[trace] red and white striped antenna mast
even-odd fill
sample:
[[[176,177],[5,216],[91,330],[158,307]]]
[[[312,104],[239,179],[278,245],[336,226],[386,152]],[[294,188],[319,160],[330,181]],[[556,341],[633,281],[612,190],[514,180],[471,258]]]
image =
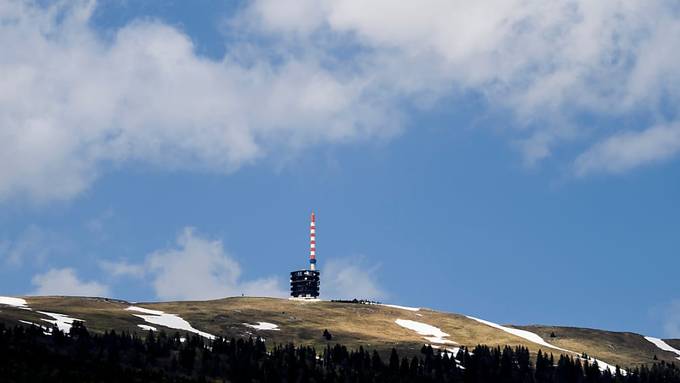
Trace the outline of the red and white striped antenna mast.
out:
[[[310,270],[314,271],[316,263],[316,243],[315,236],[316,232],[315,221],[315,215],[312,211],[310,219],[310,255],[309,259],[310,263]]]

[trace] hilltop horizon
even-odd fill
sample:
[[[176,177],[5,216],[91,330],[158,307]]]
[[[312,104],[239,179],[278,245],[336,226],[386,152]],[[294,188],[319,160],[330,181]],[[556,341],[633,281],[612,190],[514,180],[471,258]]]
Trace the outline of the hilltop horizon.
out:
[[[634,332],[664,339],[680,339],[680,293],[677,286],[680,242],[680,72],[679,68],[680,8],[665,0],[623,2],[541,1],[430,2],[251,0],[221,2],[5,0],[0,3],[0,200],[0,296],[67,295],[121,297],[128,301],[191,301],[236,296],[289,297],[291,270],[319,268],[321,298],[356,298],[431,308],[506,323],[538,323]],[[300,290],[313,297],[315,279]],[[317,214],[313,234],[310,230],[310,212]]]
[[[583,362],[598,363],[600,369],[614,373],[617,366],[627,369],[642,365],[650,365],[663,361],[674,363],[680,359],[680,339],[662,339],[634,333],[549,325],[504,325],[460,313],[444,313],[424,308],[372,303],[248,297],[233,297],[207,301],[163,302],[130,302],[90,297],[31,297],[23,298],[0,297],[0,324],[10,328],[18,326],[39,327],[48,335],[60,330],[68,334],[77,322],[81,322],[93,333],[106,333],[112,331],[135,334],[166,332],[171,335],[176,332],[185,339],[194,334],[206,339],[263,337],[269,345],[290,343],[321,348],[334,342],[355,349],[364,347],[382,352],[396,348],[408,354],[419,354],[423,345],[449,352],[454,356],[464,347],[472,348],[476,345],[526,347],[533,355],[539,352],[583,358]]]

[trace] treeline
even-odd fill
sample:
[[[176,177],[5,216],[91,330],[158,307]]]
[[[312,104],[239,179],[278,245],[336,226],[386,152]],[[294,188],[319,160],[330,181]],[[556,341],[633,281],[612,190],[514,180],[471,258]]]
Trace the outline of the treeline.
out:
[[[68,335],[55,329],[50,336],[37,327],[6,327],[0,324],[0,382],[296,382],[459,382],[463,383],[500,382],[565,383],[569,382],[664,383],[680,383],[680,371],[674,364],[658,363],[650,367],[643,367],[630,370],[625,375],[620,372],[601,371],[596,364],[583,364],[580,358],[560,356],[556,359],[551,355],[540,353],[533,359],[527,348],[492,348],[480,345],[469,351],[463,347],[454,358],[441,354],[437,350],[425,345],[417,356],[402,356],[394,349],[386,355],[364,349],[350,350],[341,345],[328,346],[319,352],[313,348],[304,346],[282,345],[268,347],[259,339],[219,339],[208,341],[195,335],[184,339],[178,334],[148,332],[144,338],[128,333],[107,332],[103,334],[90,334],[82,323],[76,322]]]

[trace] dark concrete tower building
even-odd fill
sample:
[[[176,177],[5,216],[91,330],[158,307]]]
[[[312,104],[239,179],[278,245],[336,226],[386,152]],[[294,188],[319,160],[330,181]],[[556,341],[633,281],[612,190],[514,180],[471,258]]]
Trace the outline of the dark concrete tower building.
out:
[[[291,298],[302,299],[318,299],[320,284],[320,272],[316,268],[316,231],[315,214],[312,212],[310,220],[310,244],[309,269],[298,270],[291,272],[290,282],[291,284]]]

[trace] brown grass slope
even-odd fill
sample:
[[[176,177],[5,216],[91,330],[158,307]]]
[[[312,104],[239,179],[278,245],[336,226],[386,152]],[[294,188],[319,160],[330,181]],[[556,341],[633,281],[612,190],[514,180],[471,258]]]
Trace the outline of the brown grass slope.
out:
[[[666,339],[665,342],[675,348],[680,350],[680,339]]]
[[[267,344],[295,343],[315,346],[318,350],[329,344],[341,343],[353,348],[364,347],[384,351],[394,347],[408,353],[417,353],[424,343],[429,343],[422,335],[396,324],[397,319],[411,320],[435,326],[450,335],[447,339],[457,343],[446,347],[486,345],[493,346],[525,346],[535,353],[540,349],[558,355],[565,352],[538,345],[525,339],[457,314],[439,312],[427,309],[412,311],[385,306],[329,302],[305,302],[271,298],[236,297],[216,300],[151,303],[137,303],[133,305],[179,315],[196,329],[227,338],[257,336],[265,337]],[[47,324],[41,319],[50,319],[36,311],[60,313],[83,320],[91,331],[100,332],[111,330],[145,333],[138,325],[147,323],[125,310],[131,304],[124,301],[101,298],[73,297],[26,297],[31,311],[0,305],[0,321],[10,325],[19,324],[19,319],[36,323]],[[652,363],[654,355],[663,360],[676,361],[674,354],[659,349],[639,335],[630,333],[618,333],[599,330],[543,326],[525,326],[520,328],[534,332],[556,346],[580,353],[584,352],[601,360],[626,367]],[[278,324],[280,331],[252,329],[244,324],[255,324],[260,321]],[[326,328],[334,337],[329,343],[321,335]],[[557,338],[550,338],[551,331],[556,333]],[[164,328],[173,334],[177,330]],[[151,325],[161,330],[164,326]]]
[[[535,333],[550,343],[559,347],[574,351],[583,352],[612,364],[617,364],[623,366],[632,366],[644,364],[648,365],[654,362],[655,354],[659,360],[664,360],[668,362],[678,362],[674,353],[662,350],[647,340],[641,335],[628,332],[614,332],[602,330],[584,328],[549,326],[531,325],[533,326],[514,326]],[[552,333],[556,334],[554,338],[550,337]]]

